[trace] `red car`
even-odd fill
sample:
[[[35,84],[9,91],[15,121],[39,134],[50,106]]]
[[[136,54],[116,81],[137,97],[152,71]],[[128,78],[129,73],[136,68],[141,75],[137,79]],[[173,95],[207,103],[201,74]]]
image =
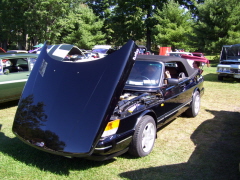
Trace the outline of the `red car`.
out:
[[[193,56],[204,57],[204,54],[199,52],[192,52]]]

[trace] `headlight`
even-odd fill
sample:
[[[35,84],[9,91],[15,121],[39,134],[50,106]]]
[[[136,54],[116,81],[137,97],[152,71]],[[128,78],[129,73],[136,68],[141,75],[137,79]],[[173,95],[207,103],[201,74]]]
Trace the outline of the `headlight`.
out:
[[[222,72],[222,68],[219,68],[218,71]]]
[[[230,72],[230,68],[223,68],[223,72]]]
[[[102,135],[102,137],[104,137],[112,135],[116,133],[118,129],[120,123],[120,119],[115,120],[110,122],[109,121]]]

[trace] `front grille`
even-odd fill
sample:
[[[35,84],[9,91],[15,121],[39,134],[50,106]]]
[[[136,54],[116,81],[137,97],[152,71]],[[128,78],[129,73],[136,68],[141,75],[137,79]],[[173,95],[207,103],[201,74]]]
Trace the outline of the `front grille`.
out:
[[[240,62],[231,62],[225,61],[221,61],[220,64],[221,64],[232,65],[230,64],[240,65]]]
[[[236,73],[236,74],[240,73],[240,69],[230,69],[231,74],[232,73]]]

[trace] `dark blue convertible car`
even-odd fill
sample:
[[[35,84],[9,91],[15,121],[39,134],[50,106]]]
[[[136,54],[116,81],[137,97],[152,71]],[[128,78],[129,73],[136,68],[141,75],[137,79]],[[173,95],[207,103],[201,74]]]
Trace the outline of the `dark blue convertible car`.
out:
[[[46,44],[42,50],[33,69],[24,89],[16,114],[13,126],[13,131],[16,136],[27,144],[41,150],[58,155],[69,157],[79,157],[97,160],[106,160],[122,154],[128,151],[131,154],[138,157],[146,156],[151,152],[155,142],[157,129],[171,121],[179,115],[183,113],[187,116],[194,117],[199,113],[200,105],[200,98],[203,94],[204,90],[203,83],[203,77],[194,69],[189,65],[185,59],[169,56],[147,55],[138,55],[138,48],[133,41],[130,41],[119,50],[103,58],[94,60],[84,60],[76,62],[63,60],[72,46],[66,44],[53,46],[48,52]]]

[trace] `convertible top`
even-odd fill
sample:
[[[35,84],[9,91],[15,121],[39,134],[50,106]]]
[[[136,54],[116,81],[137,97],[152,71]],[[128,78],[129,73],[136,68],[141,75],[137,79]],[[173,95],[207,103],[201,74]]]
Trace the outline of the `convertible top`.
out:
[[[191,75],[196,73],[196,70],[192,68],[189,64],[186,59],[174,56],[169,56],[153,55],[138,55],[137,58],[137,60],[152,61],[156,61],[166,63],[176,62],[178,65],[182,65],[181,64],[185,66],[186,71],[188,75],[188,76],[192,76]]]
[[[220,58],[220,61],[226,61],[224,60],[233,61],[238,61],[239,58],[240,60],[240,44],[235,44],[233,45],[223,45]]]

